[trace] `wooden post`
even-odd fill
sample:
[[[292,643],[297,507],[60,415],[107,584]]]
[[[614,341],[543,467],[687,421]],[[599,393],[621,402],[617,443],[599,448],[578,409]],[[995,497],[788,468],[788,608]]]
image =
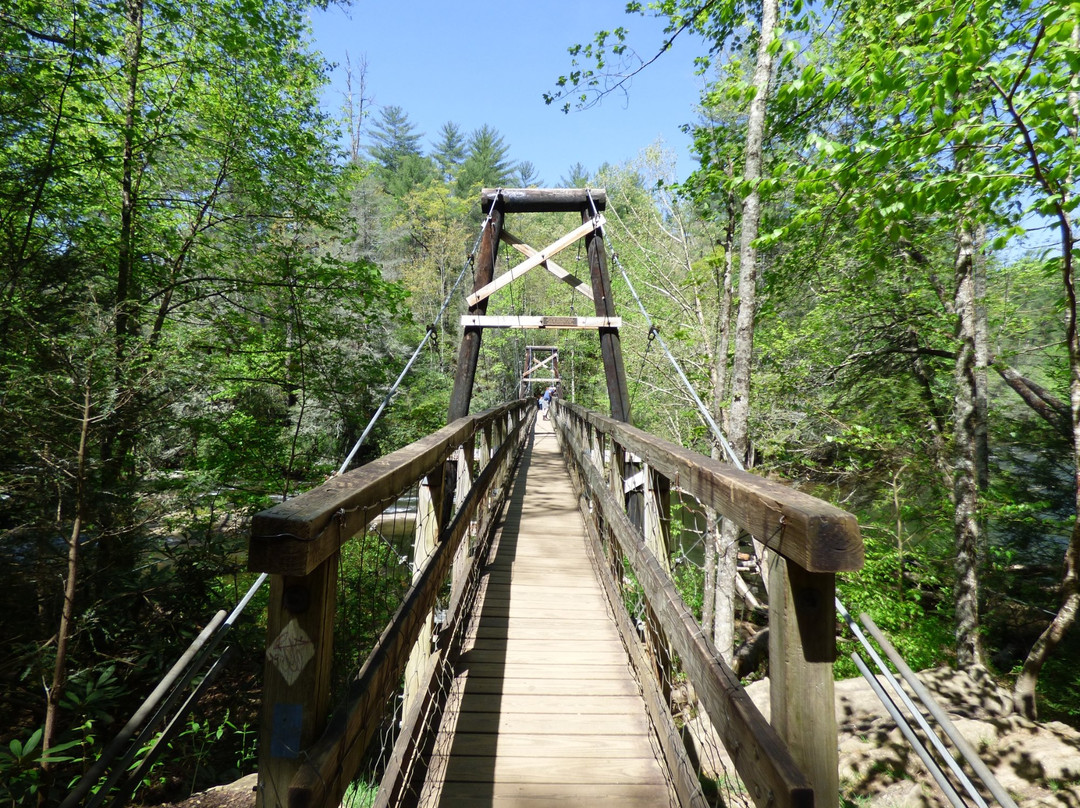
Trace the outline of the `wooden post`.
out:
[[[788,747],[791,755],[813,784],[816,808],[837,808],[839,803],[838,740],[834,697],[833,664],[836,658],[835,573],[812,573],[774,553],[770,565],[769,631],[771,724]]]
[[[287,804],[289,784],[303,761],[303,754],[323,732],[329,705],[338,560],[338,554],[334,553],[306,576],[271,575],[270,598],[267,609],[267,649],[264,670],[256,802],[258,808],[283,808]]]
[[[670,481],[646,463],[639,466],[644,473],[643,494],[638,497],[643,510],[642,517],[643,536],[646,545],[660,564],[667,576],[671,578],[670,553]],[[646,611],[646,643],[649,657],[653,664],[661,691],[667,700],[671,696],[671,654],[654,610],[649,604]],[[628,515],[634,503],[628,500]]]
[[[450,603],[457,602],[459,596],[466,583],[470,565],[469,560],[472,554],[472,545],[475,538],[472,526],[470,532],[461,543],[455,555],[453,565]],[[454,501],[455,511],[459,509],[469,493],[473,478],[466,458],[472,454],[472,446],[471,441],[467,446],[459,448],[455,456],[456,460],[456,482],[454,490]]]
[[[629,398],[618,329],[613,327],[599,327],[599,335],[612,419],[625,422],[630,422]],[[595,230],[585,237],[596,316],[616,317],[616,309],[612,295],[602,230]],[[582,208],[582,223],[590,221],[594,215],[588,205]]]
[[[643,466],[645,473],[644,502],[644,536],[646,544],[669,575],[671,571],[670,562],[670,480],[646,464]]]
[[[622,446],[612,439],[610,443],[611,451],[610,463],[608,471],[608,480],[611,491],[619,502],[625,502],[624,485],[625,475],[624,477],[625,454]]]
[[[444,465],[440,465],[419,484],[414,544],[414,582],[418,576],[423,564],[434,551],[440,535],[441,519],[444,512],[443,501],[445,472]],[[421,694],[421,679],[428,666],[432,650],[433,614],[428,613],[406,665],[404,681],[404,711],[408,712],[415,698]]]
[[[483,330],[480,326],[466,326],[460,346],[456,375],[448,412],[448,424],[468,414],[471,401]],[[489,221],[486,225],[476,259],[474,292],[481,289],[493,280],[503,222],[503,202],[500,196],[491,208]],[[487,308],[487,297],[469,308],[469,315],[485,315]]]

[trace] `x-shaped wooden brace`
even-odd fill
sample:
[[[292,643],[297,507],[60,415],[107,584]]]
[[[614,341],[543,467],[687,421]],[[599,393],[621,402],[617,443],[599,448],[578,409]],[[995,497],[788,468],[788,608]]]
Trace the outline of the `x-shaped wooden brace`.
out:
[[[590,285],[585,283],[550,259],[555,255],[606,223],[604,217],[600,215],[577,228],[542,250],[537,251],[503,229],[501,239],[526,256],[526,260],[512,268],[466,298],[469,305],[474,306],[498,290],[537,266],[541,266],[592,301],[593,295]]]
[[[531,367],[524,372],[523,378],[527,378],[535,372],[554,360],[559,355],[555,352],[552,352],[547,358],[539,362],[535,362]]]

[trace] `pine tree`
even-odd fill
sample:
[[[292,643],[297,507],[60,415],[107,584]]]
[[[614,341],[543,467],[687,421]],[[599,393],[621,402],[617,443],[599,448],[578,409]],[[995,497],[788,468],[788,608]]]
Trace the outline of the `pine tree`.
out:
[[[458,174],[465,159],[466,153],[465,138],[459,126],[452,121],[448,121],[440,128],[440,140],[435,144],[432,156],[442,180],[449,183],[453,183]]]
[[[514,163],[508,159],[508,146],[496,129],[486,124],[471,133],[468,140],[466,156],[457,180],[457,191],[459,196],[464,197],[469,196],[474,189],[481,187],[494,187],[507,185],[512,178],[516,167]]]
[[[569,167],[567,174],[560,178],[560,186],[567,188],[577,188],[586,187],[589,183],[590,177],[590,173],[586,167],[581,162],[577,162]]]
[[[515,174],[515,179],[519,187],[525,188],[530,187],[540,187],[543,183],[533,163],[529,161],[523,161],[518,164]]]
[[[380,111],[378,119],[371,128],[372,143],[369,147],[369,154],[385,171],[392,172],[398,169],[407,156],[422,157],[422,151],[419,145],[423,134],[416,132],[415,127],[409,120],[406,112],[399,105],[384,106]]]

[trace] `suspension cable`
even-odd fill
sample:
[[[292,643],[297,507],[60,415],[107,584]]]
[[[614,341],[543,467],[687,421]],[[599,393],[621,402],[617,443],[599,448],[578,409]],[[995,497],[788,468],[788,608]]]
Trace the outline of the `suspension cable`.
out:
[[[165,716],[164,705],[174,705],[191,679],[202,667],[268,577],[267,573],[261,573],[224,621],[224,611],[220,612],[161,682],[105,751],[93,767],[83,775],[64,801],[65,808],[76,805],[98,781],[139,727],[149,720],[143,727],[137,743],[131,746],[124,758],[124,765],[118,768],[93,799],[95,805],[109,796],[111,789],[127,770],[134,756],[145,744],[154,728]],[[483,235],[490,223],[492,215],[490,210],[462,269],[433,322],[428,325],[425,335],[335,475],[343,473],[396,393],[399,386],[429,340],[436,335],[436,328],[471,265]],[[156,744],[150,754],[157,754],[160,745]]]
[[[613,250],[612,259],[619,270],[650,329],[650,334],[656,332],[656,339],[688,392],[692,398],[703,418],[724,450],[731,463],[741,470],[745,470],[745,466],[736,454],[721,429],[707,409],[676,359],[666,344],[658,328],[653,322],[617,254]]]
[[[436,332],[436,328],[454,296],[466,273],[473,264],[479,244],[491,221],[495,205],[493,203],[475,241],[453,286],[432,323],[428,325],[426,333],[401,372],[386,394],[376,411],[344,460],[333,476],[343,474],[351,463],[356,453],[369,435],[376,423],[397,393],[399,387],[428,341]],[[496,202],[501,192],[500,188],[496,193]]]
[[[907,709],[914,715],[920,727],[932,741],[935,749],[940,754],[976,805],[985,808],[986,803],[969,779],[959,768],[953,757],[944,751],[942,742],[930,729],[921,713],[910,700],[894,677],[841,602],[839,597],[834,597],[837,612],[877,665],[881,672],[899,695]],[[655,333],[664,352],[695,403],[735,467],[745,471],[745,467],[704,405],[672,353],[667,347],[658,327],[654,324],[617,254],[613,250],[610,257],[615,263],[649,326],[649,337],[650,345]],[[963,805],[962,800],[944,777],[940,767],[935,764],[932,759],[928,760],[929,752],[914,735],[910,736],[910,728],[903,716],[896,711],[895,705],[866,667],[859,655],[855,653],[855,664],[873,688],[875,694],[903,730],[907,730],[905,736],[922,759],[953,805]],[[976,774],[1003,805],[1015,805],[980,759],[974,753],[966,757]],[[595,220],[599,216],[591,194],[586,188]],[[931,713],[938,708],[924,700]],[[896,658],[903,662],[897,653]],[[950,740],[958,741],[949,735]]]
[[[640,386],[648,355],[659,332],[655,327],[650,327],[646,348],[642,356],[642,361],[635,382],[633,391],[631,395],[629,407],[631,412],[633,411],[633,404]]]

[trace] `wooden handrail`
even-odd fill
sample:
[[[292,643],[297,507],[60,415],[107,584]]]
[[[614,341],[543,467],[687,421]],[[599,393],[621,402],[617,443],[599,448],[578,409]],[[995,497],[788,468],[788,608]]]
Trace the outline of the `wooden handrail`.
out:
[[[425,563],[373,650],[364,663],[352,687],[347,707],[334,716],[320,740],[306,752],[306,760],[289,785],[289,808],[304,808],[338,803],[352,780],[389,701],[396,691],[410,652],[419,635],[422,623],[432,609],[458,548],[478,508],[480,501],[514,446],[516,433],[512,433],[480,474],[450,525],[443,533],[434,553]],[[528,419],[522,419],[516,424],[519,431]]]
[[[570,430],[562,433],[564,448],[568,449],[586,483],[593,505],[597,506],[621,553],[627,557],[650,605],[657,617],[665,636],[680,658],[710,719],[729,749],[736,769],[751,789],[755,803],[759,805],[773,804],[779,808],[806,808],[813,805],[813,791],[810,783],[795,763],[785,746],[743,689],[737,677],[721,659],[682,599],[664,568],[646,546],[642,534],[634,527],[621,504],[610,490],[601,472],[586,456],[584,448]]]
[[[411,651],[424,655],[424,643],[417,640],[430,624],[433,604],[473,518],[481,511],[486,522],[491,516],[486,487],[501,484],[500,476],[520,449],[519,437],[531,422],[532,402],[516,401],[474,416],[467,416],[402,449],[255,516],[249,547],[249,569],[272,573],[267,618],[268,651],[264,674],[257,804],[260,808],[285,806],[285,800],[299,804],[337,804],[374,727],[372,716],[381,713],[397,688]],[[372,519],[403,492],[423,479],[432,497],[436,544],[364,666],[348,700],[350,706],[328,725],[339,547],[354,536],[365,532]],[[444,486],[449,458],[461,448],[470,471],[478,464],[481,473],[448,526],[450,510]],[[472,454],[478,438],[482,449],[479,465]]]
[[[596,532],[608,541],[612,557],[627,560],[644,592],[655,630],[647,630],[643,639],[655,667],[637,671],[642,677],[670,676],[670,650],[674,652],[757,805],[811,806],[834,808],[838,803],[838,763],[832,666],[836,656],[834,598],[836,572],[861,568],[864,548],[855,516],[797,490],[741,471],[651,435],[615,419],[558,401],[553,416],[587,506],[582,508],[586,520],[596,520]],[[681,598],[666,567],[669,538],[665,510],[674,486],[746,529],[775,553],[768,556],[771,723],[766,723]]]
[[[334,478],[307,492],[256,514],[253,519],[249,545],[248,570],[295,576],[308,574],[339,549],[341,545],[366,527],[371,517],[395,499],[407,487],[445,461],[457,448],[486,426],[521,405],[515,402],[461,418],[436,432],[394,452]]]
[[[670,479],[672,483],[741,526],[772,550],[810,572],[840,572],[860,569],[864,561],[863,544],[856,518],[851,514],[814,497],[779,483],[751,474],[659,438],[629,425],[575,405],[559,402],[560,409],[572,420],[587,424],[607,435],[641,460]]]

